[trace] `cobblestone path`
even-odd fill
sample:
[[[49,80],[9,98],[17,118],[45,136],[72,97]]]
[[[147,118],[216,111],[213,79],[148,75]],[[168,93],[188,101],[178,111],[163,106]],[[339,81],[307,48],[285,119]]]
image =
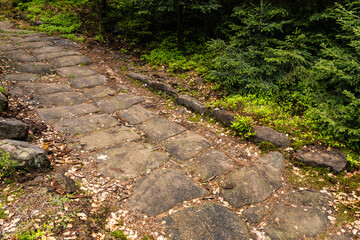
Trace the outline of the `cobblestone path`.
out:
[[[8,60],[12,73],[2,77],[16,86],[10,90],[11,96],[21,98],[24,94],[30,95],[31,102],[41,120],[63,134],[69,135],[70,139],[68,145],[75,149],[90,153],[98,164],[98,172],[104,176],[126,181],[136,179],[132,195],[128,198],[126,208],[156,219],[163,228],[169,239],[268,239],[297,239],[316,237],[333,227],[328,217],[333,213],[328,204],[331,196],[318,192],[303,190],[294,190],[279,197],[274,193],[285,184],[282,175],[285,158],[280,152],[271,152],[258,158],[249,166],[241,167],[225,154],[213,147],[213,143],[183,126],[156,114],[143,106],[144,97],[121,91],[117,91],[106,85],[107,78],[91,68],[93,60],[64,44],[65,40],[41,34],[14,29],[10,23],[0,22],[1,33],[0,48],[2,56]],[[183,206],[195,199],[205,200],[173,212],[174,207]],[[218,193],[205,186],[215,184],[221,186]],[[275,199],[271,205],[262,202],[271,198]],[[171,167],[170,161],[177,163],[180,167]],[[47,76],[47,82],[42,81]]]

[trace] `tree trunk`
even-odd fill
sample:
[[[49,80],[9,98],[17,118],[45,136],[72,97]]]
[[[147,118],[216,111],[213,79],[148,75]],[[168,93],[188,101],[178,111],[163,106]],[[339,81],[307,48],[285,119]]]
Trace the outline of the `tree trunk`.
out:
[[[183,50],[184,48],[184,37],[183,20],[183,7],[184,9],[183,5],[180,4],[179,1],[175,1],[175,7],[177,15],[177,45],[179,50]]]
[[[105,32],[105,24],[104,20],[106,16],[107,8],[107,4],[106,0],[98,0],[97,3],[97,9],[99,20],[99,34],[103,35]]]

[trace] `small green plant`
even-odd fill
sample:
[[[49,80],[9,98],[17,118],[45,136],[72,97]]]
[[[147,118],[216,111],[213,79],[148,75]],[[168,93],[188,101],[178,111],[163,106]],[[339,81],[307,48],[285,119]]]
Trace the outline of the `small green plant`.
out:
[[[104,38],[101,34],[97,34],[96,36],[95,34],[94,40],[98,42],[104,42]]]
[[[273,151],[277,150],[276,149],[276,146],[273,144],[269,142],[261,142],[259,145],[260,150],[261,148],[262,153],[267,153]]]
[[[254,121],[252,117],[248,116],[237,115],[235,120],[232,125],[231,128],[234,129],[235,133],[245,138],[248,138],[256,134],[253,132],[252,131],[254,125]]]
[[[120,230],[116,230],[116,231],[111,232],[111,235],[118,239],[122,240],[126,240],[128,239],[124,233]]]
[[[196,116],[191,116],[189,119],[189,121],[194,122],[200,122],[201,120],[201,118],[200,117],[195,115]]]
[[[148,235],[143,236],[142,240],[153,240],[155,239],[151,236],[147,234]]]
[[[72,196],[69,193],[68,195],[60,197],[61,196],[55,196],[55,197],[50,199],[50,203],[58,206],[64,206],[65,203],[70,203],[71,201],[70,197]]]
[[[3,208],[2,209],[2,205],[0,202],[0,219],[4,219],[5,218],[5,214]]]
[[[45,232],[40,230],[34,231],[35,230],[31,230],[23,232],[17,234],[16,239],[21,240],[33,240],[40,239],[38,238],[42,236],[46,233]]]
[[[2,151],[0,151],[0,181],[2,177],[10,177],[15,173],[15,169],[17,165],[17,162],[10,159],[10,154]]]

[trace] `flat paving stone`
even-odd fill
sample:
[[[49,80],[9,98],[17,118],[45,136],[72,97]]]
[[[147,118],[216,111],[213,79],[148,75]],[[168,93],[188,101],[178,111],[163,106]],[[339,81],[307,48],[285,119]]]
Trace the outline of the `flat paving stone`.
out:
[[[70,66],[81,65],[79,64],[86,65],[92,64],[92,60],[88,57],[83,55],[76,55],[72,56],[68,56],[57,58],[49,63],[56,68],[66,67]]]
[[[329,215],[327,211],[329,210],[328,203],[331,198],[327,195],[321,193],[309,191],[300,191],[292,193],[288,196],[282,199],[272,210],[267,220],[268,224],[264,228],[265,233],[272,239],[306,239],[318,236],[318,235],[326,230],[331,224],[329,218],[328,220]]]
[[[73,51],[59,51],[57,52],[45,53],[36,55],[36,59],[40,61],[51,60],[62,57],[66,56],[79,55],[80,53]]]
[[[79,44],[75,42],[68,39],[65,39],[60,38],[56,39],[53,39],[51,40],[55,45],[68,48],[71,49],[76,49],[80,48]]]
[[[49,83],[21,83],[23,84],[19,85],[20,87],[25,88],[28,93],[33,94],[39,95],[48,94],[58,93],[65,92],[72,92],[74,91],[70,86],[65,84]]]
[[[161,221],[165,226],[165,231],[170,239],[183,240],[191,239],[196,240],[238,240],[248,240],[250,237],[245,222],[240,219],[235,213],[233,213],[226,208],[218,204],[212,203],[205,203],[205,204],[188,208],[174,214],[162,218]]]
[[[94,75],[98,74],[97,73],[97,72],[86,67],[82,66],[77,66],[73,67],[64,67],[59,69],[58,68],[56,72],[59,76],[64,77],[75,77],[73,78],[80,77]]]
[[[199,153],[207,148],[212,146],[212,143],[204,138],[194,133],[188,131],[178,136],[177,136],[170,140],[165,144],[165,149],[172,154],[172,155],[180,160],[186,160],[190,159],[194,157]]]
[[[134,195],[129,199],[128,206],[129,207],[139,212],[150,216],[154,216],[166,211],[183,202],[208,194],[208,191],[203,188],[196,185],[183,173],[170,169],[165,169],[152,173],[151,174],[139,180],[134,187]]]
[[[42,75],[49,74],[53,71],[51,69],[46,63],[38,62],[24,63],[14,62],[10,62],[10,67],[16,71],[21,72],[33,73]]]
[[[84,136],[78,139],[76,145],[75,143],[75,148],[82,149],[82,150],[91,151],[107,147],[111,147],[116,146],[122,143],[140,140],[141,136],[136,133],[131,129],[127,127],[121,126],[123,127],[118,127],[94,133],[90,135]]]
[[[92,76],[78,77],[69,79],[70,84],[75,88],[80,89],[84,88],[88,88],[104,84],[105,82],[106,84],[106,77],[102,75],[94,75]]]
[[[39,48],[44,47],[50,46],[51,45],[47,42],[24,42],[26,43],[17,44],[20,46],[27,49]]]
[[[30,50],[32,51],[30,52],[36,55],[41,54],[46,54],[58,52],[64,51],[64,49],[60,47],[46,46],[48,47],[43,47]]]
[[[49,83],[33,83],[23,82],[18,84],[13,88],[8,91],[14,96],[24,96],[22,95],[30,96],[33,98],[39,98],[39,96],[44,96],[42,95],[61,92],[72,92],[74,91],[69,85],[52,83],[48,84]]]
[[[113,95],[117,93],[117,91],[107,86],[102,85],[91,88],[86,88],[82,90],[83,94],[88,98],[91,99],[102,98]]]
[[[158,142],[160,142],[164,140],[186,131],[186,130],[187,129],[180,125],[166,119],[157,118],[153,118],[138,126],[142,131],[146,133],[147,137],[153,141]]]
[[[76,92],[57,92],[59,93],[54,93],[45,95],[38,98],[38,102],[39,101],[41,105],[50,106],[67,106],[79,104],[86,102],[86,99],[80,94]]]
[[[36,58],[32,56],[24,50],[23,49],[19,49],[19,50],[10,51],[6,52],[6,58],[14,61],[29,62],[35,62],[36,60]]]
[[[98,166],[98,170],[106,176],[115,178],[125,180],[131,179],[144,174],[149,171],[158,167],[167,161],[169,158],[168,154],[163,152],[157,151],[154,147],[149,144],[145,143],[128,143],[116,147],[99,152],[96,156],[97,159],[107,159]]]
[[[236,170],[227,175],[223,187],[224,188],[222,194],[225,200],[229,202],[233,206],[237,208],[249,204],[260,202],[267,198],[276,190],[282,186],[281,173],[283,167],[284,159],[282,154],[278,152],[271,152],[261,157],[254,165],[255,166],[246,167]]]
[[[271,209],[267,206],[261,205],[260,206],[252,207],[245,210],[242,214],[249,222],[256,225],[260,223],[261,221],[270,210]]]
[[[55,124],[55,129],[61,132],[67,133],[78,134],[82,134],[100,129],[110,128],[118,125],[118,121],[114,118],[108,115],[104,114],[100,115],[89,115],[71,119],[63,120],[60,121]]]
[[[17,74],[12,74],[6,75],[2,78],[8,81],[20,81],[18,82],[27,81],[34,81],[40,79],[41,76],[39,74],[27,73],[15,73]]]
[[[139,105],[134,105],[136,106],[133,106],[128,109],[124,110],[120,113],[120,117],[125,119],[125,120],[131,124],[137,124],[145,121],[149,119],[153,118],[157,116],[158,115],[146,109]]]
[[[0,47],[0,51],[4,51],[3,52],[16,50],[23,49],[23,48],[19,46],[15,46],[9,43],[7,44],[1,44]]]
[[[204,180],[207,180],[216,176],[221,176],[223,173],[228,171],[234,167],[234,164],[232,160],[222,153],[214,149],[211,149],[206,151],[199,156],[195,159],[187,162],[186,169],[191,170],[195,173],[194,174]]]
[[[107,113],[111,113],[128,108],[135,104],[143,102],[144,100],[143,98],[135,95],[126,94],[122,94],[117,96],[112,97],[109,99],[96,100],[96,104]]]
[[[10,37],[10,40],[15,44],[27,42],[38,42],[42,41],[41,37],[39,36],[29,36],[27,37]]]
[[[58,120],[72,117],[86,115],[91,113],[95,113],[99,111],[99,109],[94,106],[90,104],[80,104],[78,105],[49,108],[37,109],[37,112],[41,119],[45,122],[47,122],[58,121]]]

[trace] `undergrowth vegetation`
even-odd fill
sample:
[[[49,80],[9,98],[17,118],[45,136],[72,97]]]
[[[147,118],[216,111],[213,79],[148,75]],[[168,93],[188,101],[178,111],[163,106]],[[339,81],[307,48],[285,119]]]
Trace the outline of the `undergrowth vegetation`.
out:
[[[130,49],[121,48],[126,52],[135,46],[140,46],[142,50],[142,59],[152,64],[155,68],[165,66],[173,73],[195,72],[214,85],[213,89],[225,97],[213,105],[224,107],[242,115],[235,123],[234,128],[247,133],[247,123],[267,125],[288,134],[294,138],[293,148],[306,144],[316,144],[320,143],[340,148],[348,152],[348,159],[356,165],[360,163],[358,155],[360,148],[360,29],[360,0],[343,0],[335,2],[331,0],[311,1],[271,1],[259,0],[233,1],[205,0],[184,1],[88,0],[11,0],[6,12],[15,13],[33,23],[35,28],[46,32],[62,34],[69,38],[81,40],[85,37],[78,38],[79,33],[92,37],[95,41],[120,42]]]

